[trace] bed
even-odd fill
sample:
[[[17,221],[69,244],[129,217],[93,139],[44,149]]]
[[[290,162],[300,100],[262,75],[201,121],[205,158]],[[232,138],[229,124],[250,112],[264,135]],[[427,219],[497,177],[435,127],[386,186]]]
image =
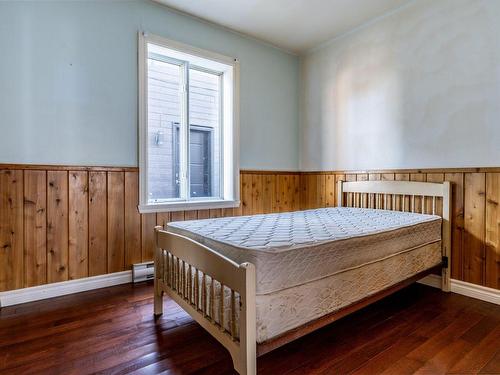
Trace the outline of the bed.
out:
[[[450,183],[434,183],[381,181],[340,182],[337,187],[339,207],[333,207],[293,212],[169,223],[165,229],[156,227],[155,290],[154,311],[157,316],[163,312],[162,295],[166,293],[228,349],[239,374],[255,374],[257,357],[361,308],[439,269],[442,275],[442,291],[449,291],[450,212]]]

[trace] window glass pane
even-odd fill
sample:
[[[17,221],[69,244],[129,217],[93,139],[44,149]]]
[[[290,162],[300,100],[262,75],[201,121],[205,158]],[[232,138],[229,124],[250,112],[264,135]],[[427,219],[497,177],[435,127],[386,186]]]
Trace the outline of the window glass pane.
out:
[[[221,149],[220,107],[221,87],[220,75],[191,68],[189,72],[189,105],[190,139],[189,155],[190,163],[190,197],[220,197]]]
[[[161,56],[150,53],[148,60],[148,171],[149,202],[180,197],[179,177],[178,166],[179,162],[178,125],[181,119],[181,96],[182,68],[178,65],[162,60]]]
[[[190,174],[191,178],[190,185],[190,193],[192,197],[211,197],[212,195],[213,182],[211,178],[212,176],[212,141],[213,131],[210,129],[199,127],[191,127],[190,132]]]

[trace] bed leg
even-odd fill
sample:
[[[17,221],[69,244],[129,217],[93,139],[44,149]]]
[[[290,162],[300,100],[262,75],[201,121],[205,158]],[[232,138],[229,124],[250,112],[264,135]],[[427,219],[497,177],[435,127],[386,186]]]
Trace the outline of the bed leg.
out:
[[[245,359],[234,360],[233,358],[233,364],[234,368],[238,373],[240,375],[255,375],[257,374],[256,369],[256,358],[254,357],[252,358],[247,358],[245,363]]]
[[[442,269],[441,286],[441,290],[444,292],[450,292],[451,290],[451,284],[450,269],[448,264],[447,267],[443,267]]]
[[[249,263],[244,263],[239,266],[245,270],[245,288],[244,292],[240,294],[241,301],[240,318],[240,352],[238,357],[233,359],[234,368],[241,375],[256,375],[257,370],[256,363],[256,358],[257,354],[256,347],[256,316],[255,295],[256,291],[255,267]]]
[[[256,354],[256,341],[252,342],[240,342],[241,348],[240,355],[232,357],[234,369],[238,372],[239,375],[257,375]]]
[[[155,278],[154,283],[154,314],[155,316],[159,316],[163,314],[163,291],[162,291],[157,278]]]
[[[160,278],[162,274],[161,265],[162,261],[161,259],[162,249],[157,246],[155,252],[154,275],[154,315],[159,316],[163,314],[163,293],[162,286],[160,282]],[[155,226],[155,242],[157,243],[158,232],[163,229],[161,226]]]

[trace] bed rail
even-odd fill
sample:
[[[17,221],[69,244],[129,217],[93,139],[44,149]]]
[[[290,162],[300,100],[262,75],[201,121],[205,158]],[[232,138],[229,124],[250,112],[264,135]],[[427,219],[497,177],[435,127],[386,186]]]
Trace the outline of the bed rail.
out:
[[[443,257],[442,278],[442,290],[449,292],[450,288],[451,267],[450,262],[451,240],[451,182],[435,183],[403,181],[359,181],[351,182],[339,181],[337,188],[337,200],[339,206],[384,209],[438,215],[442,217],[442,253]]]
[[[241,374],[255,374],[256,368],[255,266],[249,263],[238,264],[203,245],[188,238],[162,230],[160,225],[155,230],[156,249],[154,282],[155,286],[154,309],[155,315],[161,315],[163,311],[163,293],[167,294],[197,321],[200,325],[229,350],[236,370]],[[225,314],[229,309],[229,321],[226,321]]]

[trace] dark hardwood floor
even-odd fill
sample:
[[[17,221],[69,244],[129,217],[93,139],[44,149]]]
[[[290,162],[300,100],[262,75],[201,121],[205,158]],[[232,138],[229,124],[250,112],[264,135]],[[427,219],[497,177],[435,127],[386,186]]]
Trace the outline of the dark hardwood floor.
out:
[[[0,374],[86,374],[90,373],[117,374],[131,373],[146,374],[166,373],[171,374],[233,374],[229,354],[171,300],[165,302],[165,315],[155,321],[152,315],[152,285],[126,285],[0,309]],[[500,374],[500,306],[453,294],[445,294],[436,289],[415,284],[396,294],[258,359],[259,374],[435,374],[449,373],[458,374]]]

